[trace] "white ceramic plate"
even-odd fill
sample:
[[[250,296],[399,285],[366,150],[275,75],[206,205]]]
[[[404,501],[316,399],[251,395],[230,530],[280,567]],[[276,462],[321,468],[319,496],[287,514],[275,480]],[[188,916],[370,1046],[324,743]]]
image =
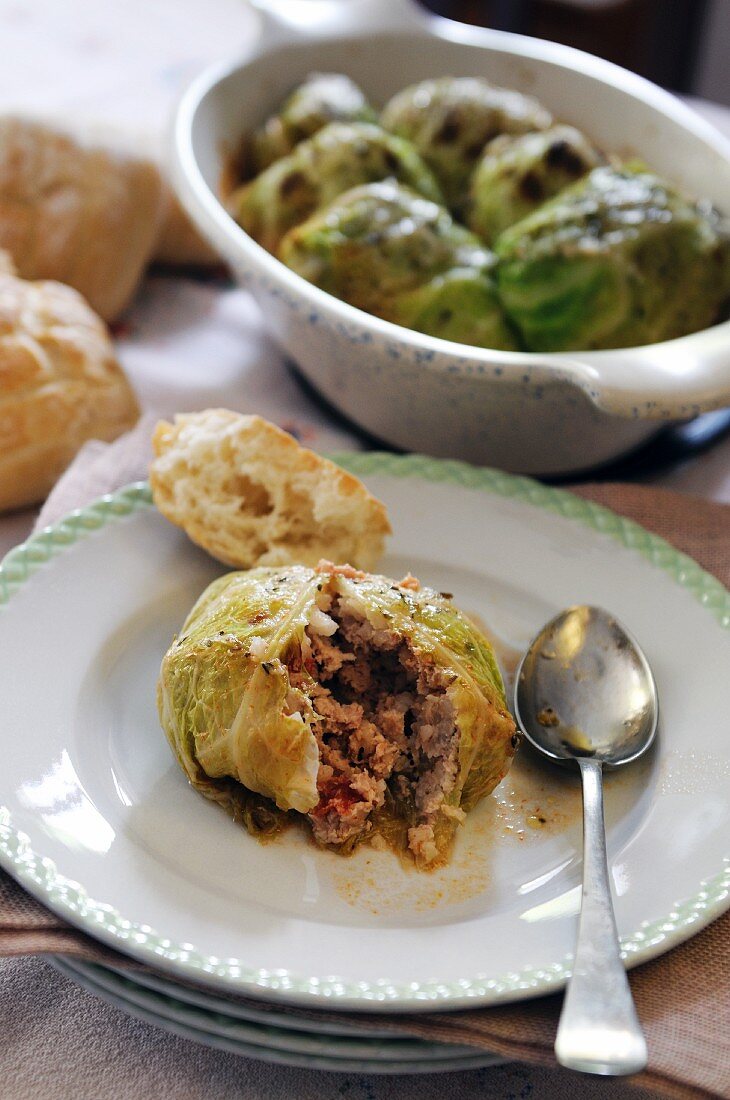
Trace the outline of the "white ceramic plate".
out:
[[[329,1022],[271,1012],[263,1002],[256,1010],[247,1003],[244,1017],[239,1002],[211,997],[208,1004],[202,1004],[197,991],[170,983],[153,988],[133,972],[124,973],[74,959],[59,958],[52,960],[57,969],[90,991],[130,1010],[140,1009],[152,1013],[163,1021],[185,1025],[214,1038],[222,1038],[261,1048],[260,1058],[270,1054],[326,1058],[338,1069],[343,1059],[369,1066],[387,1063],[389,1073],[399,1064],[404,1072],[428,1072],[466,1062],[465,1068],[471,1068],[477,1059],[479,1065],[494,1065],[504,1061],[499,1056],[460,1045],[427,1041],[394,1031],[389,1033],[352,1025],[339,1024],[336,1035],[325,1026]]]
[[[56,969],[88,991],[127,1013],[165,1030],[208,1046],[270,1063],[339,1072],[377,1074],[402,1074],[446,1072],[488,1067],[504,1063],[504,1058],[484,1052],[451,1045],[411,1041],[393,1040],[388,1044],[373,1041],[356,1043],[328,1038],[316,1039],[311,1035],[306,1038],[273,1027],[263,1028],[243,1024],[237,1019],[200,1011],[183,1002],[169,998],[151,997],[140,987],[100,968],[56,958],[51,960]]]
[[[219,568],[157,515],[142,485],[107,498],[12,553],[2,567],[0,630],[3,688],[0,863],[50,907],[124,952],[192,980],[292,1002],[383,1009],[454,1007],[533,995],[561,986],[570,969],[580,882],[580,804],[576,777],[532,765],[526,754],[499,790],[470,817],[448,869],[427,875],[405,870],[392,855],[362,849],[348,861],[316,849],[296,830],[268,847],[259,844],[188,787],[158,727],[153,695],[159,659],[197,594]],[[345,460],[387,504],[396,529],[384,568],[398,576],[409,568],[488,622],[509,657],[558,609],[575,601],[609,607],[642,642],[656,674],[663,711],[657,749],[647,760],[609,778],[607,786],[608,847],[620,931],[629,965],[649,958],[688,937],[729,905],[730,749],[725,730],[730,703],[730,594],[697,566],[636,526],[565,493],[503,474],[411,456],[359,455]]]

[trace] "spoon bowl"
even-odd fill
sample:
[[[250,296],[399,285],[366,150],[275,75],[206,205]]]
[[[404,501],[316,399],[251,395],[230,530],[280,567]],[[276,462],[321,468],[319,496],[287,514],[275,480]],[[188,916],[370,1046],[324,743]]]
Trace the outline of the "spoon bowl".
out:
[[[580,757],[598,760],[606,767],[614,767],[631,762],[644,753],[654,739],[658,718],[658,700],[654,678],[646,658],[634,638],[611,614],[597,607],[581,605],[567,609],[550,621],[533,640],[517,671],[515,697],[516,718],[524,734],[534,747],[556,761],[573,762]]]

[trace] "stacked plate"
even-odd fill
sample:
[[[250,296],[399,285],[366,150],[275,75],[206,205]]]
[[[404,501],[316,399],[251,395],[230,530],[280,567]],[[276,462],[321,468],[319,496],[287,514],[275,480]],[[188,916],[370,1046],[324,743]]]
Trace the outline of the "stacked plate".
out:
[[[192,990],[155,973],[135,974],[59,957],[53,963],[59,971],[93,993],[134,1016],[182,1036],[213,1047],[268,1062],[344,1072],[381,1073],[429,1073],[499,1065],[504,1059],[470,1047],[430,1042],[408,1036],[407,1032],[359,1026],[356,1022],[324,1020],[290,1009],[285,1012],[251,1002],[245,1003],[202,990]]]
[[[90,935],[146,965],[125,972],[68,959],[55,962],[65,974],[134,1015],[201,1042],[262,1059],[311,1067],[372,1072],[428,1072],[493,1064],[499,1059],[479,1050],[408,1037],[389,1014],[477,1007],[556,990],[568,977],[580,892],[580,792],[575,775],[547,770],[521,751],[506,781],[469,816],[449,866],[429,874],[406,870],[388,853],[361,848],[348,860],[317,849],[295,829],[263,847],[188,787],[157,724],[155,687],[160,658],[193,602],[219,568],[158,515],[143,484],[105,498],[13,551],[0,568],[0,649],[4,654],[2,773],[0,777],[0,864],[46,905]],[[383,570],[397,577],[411,570],[488,625],[508,674],[515,655],[558,609],[577,602],[605,605],[638,637],[655,671],[663,710],[657,748],[649,758],[608,778],[606,795],[609,859],[627,964],[646,960],[692,935],[729,905],[728,863],[730,744],[723,733],[730,706],[730,594],[695,564],[632,523],[562,492],[503,474],[410,456],[360,455],[341,459],[386,503],[395,532]]]

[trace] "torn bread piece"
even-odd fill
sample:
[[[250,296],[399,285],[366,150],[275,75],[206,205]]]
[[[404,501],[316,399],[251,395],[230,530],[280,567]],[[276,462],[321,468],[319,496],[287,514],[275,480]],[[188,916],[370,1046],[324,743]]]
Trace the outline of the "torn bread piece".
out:
[[[184,529],[191,539],[222,562],[239,568],[295,562],[314,566],[321,557],[335,558],[362,568],[372,568],[382,554],[385,536],[391,532],[386,511],[357,478],[299,444],[292,436],[260,417],[244,415],[220,408],[176,416],[173,424],[161,420],[153,436],[154,459],[149,472],[155,506],[171,521]]]

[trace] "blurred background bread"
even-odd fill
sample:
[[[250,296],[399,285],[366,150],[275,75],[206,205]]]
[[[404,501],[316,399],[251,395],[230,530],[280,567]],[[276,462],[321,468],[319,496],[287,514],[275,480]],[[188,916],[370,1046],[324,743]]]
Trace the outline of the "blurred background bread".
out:
[[[184,529],[191,539],[224,563],[238,568],[295,563],[314,565],[323,557],[371,571],[382,554],[385,536],[391,532],[385,509],[358,479],[298,443],[293,437],[260,417],[242,415],[223,409],[212,409],[197,413],[176,415],[174,425],[161,420],[153,436],[154,459],[149,472],[154,502],[165,517]]]
[[[131,299],[160,233],[165,207],[165,194],[159,173],[153,164],[100,148],[83,148],[76,140],[41,123],[9,117],[0,118],[0,246],[10,253],[20,276],[27,279],[53,279],[76,288],[104,320],[114,319]]]
[[[14,275],[7,256],[0,263],[0,512],[42,501],[83,443],[91,438],[110,441],[135,424],[139,414],[136,398],[117,360],[105,326],[76,291],[55,281],[29,282]]]
[[[149,263],[156,259],[178,265],[210,265],[218,259],[189,222],[163,176],[160,141],[149,136],[107,127],[87,127],[74,133],[52,121],[6,116],[0,118],[0,247],[10,252],[19,275],[27,279],[53,279],[76,288],[103,319],[112,322],[129,303]]]
[[[67,134],[83,148],[93,148],[105,150],[124,160],[136,160],[156,169],[159,176],[163,193],[163,213],[159,231],[148,257],[149,262],[185,267],[208,267],[220,264],[221,260],[188,217],[167,179],[167,142],[165,133],[152,128],[146,129],[125,125],[115,125],[83,118],[73,123],[67,118],[48,116],[46,120],[49,127]]]

